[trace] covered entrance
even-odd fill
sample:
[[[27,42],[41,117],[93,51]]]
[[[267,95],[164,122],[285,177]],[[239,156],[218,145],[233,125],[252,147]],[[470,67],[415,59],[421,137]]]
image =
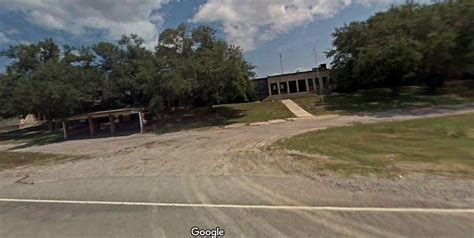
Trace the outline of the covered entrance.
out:
[[[143,110],[138,108],[132,108],[128,109],[122,109],[96,112],[69,117],[63,121],[63,125],[64,139],[90,137],[111,136],[127,134],[143,133],[146,121],[145,120],[145,115]]]

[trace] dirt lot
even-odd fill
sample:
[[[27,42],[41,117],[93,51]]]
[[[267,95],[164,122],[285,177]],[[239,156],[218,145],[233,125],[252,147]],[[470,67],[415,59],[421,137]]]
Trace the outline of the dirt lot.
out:
[[[468,113],[474,113],[474,108],[446,108],[354,116],[340,116],[334,115],[268,124],[230,128],[211,128],[158,135],[150,134],[111,138],[69,141],[25,148],[20,145],[0,144],[0,150],[9,150],[14,152],[77,155],[89,158],[42,166],[25,166],[0,172],[0,198],[53,199],[72,201],[128,201],[194,204],[224,204],[249,205],[330,206],[355,208],[373,207],[429,209],[422,212],[323,212],[266,210],[245,208],[239,209],[210,208],[206,209],[167,207],[160,208],[124,207],[105,205],[0,203],[0,222],[5,228],[0,233],[6,237],[43,236],[70,237],[78,236],[101,237],[115,237],[186,236],[191,226],[198,225],[205,227],[224,227],[228,236],[273,237],[299,236],[304,237],[323,236],[328,237],[471,237],[473,213],[433,213],[427,210],[434,208],[474,208],[474,180],[418,174],[400,177],[354,176],[349,177],[338,174],[322,174],[313,170],[290,152],[274,150],[273,143],[280,139],[309,131],[358,123],[370,123]],[[23,224],[29,224],[25,230]]]
[[[270,175],[289,174],[293,162],[286,153],[277,153],[269,148],[275,141],[310,131],[359,123],[372,123],[386,121],[395,121],[460,114],[474,112],[474,108],[465,108],[447,107],[432,109],[421,109],[409,111],[371,114],[356,116],[329,115],[312,118],[302,118],[289,121],[279,121],[273,124],[260,124],[253,126],[241,126],[233,128],[221,128],[215,127],[157,135],[153,134],[136,135],[120,137],[68,141],[43,145],[36,145],[24,148],[21,144],[0,144],[0,150],[8,150],[14,152],[32,152],[65,155],[86,155],[96,158],[92,160],[77,161],[56,166],[38,167],[27,167],[5,172],[8,174],[20,172],[34,173],[37,178],[46,180],[90,176],[143,175],[229,175],[233,174]]]
[[[0,150],[67,155],[86,155],[96,158],[92,160],[86,160],[50,166],[38,167],[24,167],[2,173],[1,175],[20,173],[28,173],[40,180],[55,180],[63,178],[88,177],[92,176],[153,175],[221,175],[243,174],[250,175],[285,175],[294,172],[300,173],[296,163],[289,155],[283,152],[271,151],[270,146],[277,140],[310,131],[359,123],[371,123],[385,121],[395,121],[426,117],[433,117],[474,112],[473,108],[461,109],[447,108],[443,109],[417,110],[402,113],[400,112],[368,115],[364,116],[346,116],[332,115],[303,119],[298,119],[272,124],[231,128],[210,128],[157,135],[153,134],[137,135],[122,137],[69,141],[25,148],[20,145],[0,145]]]

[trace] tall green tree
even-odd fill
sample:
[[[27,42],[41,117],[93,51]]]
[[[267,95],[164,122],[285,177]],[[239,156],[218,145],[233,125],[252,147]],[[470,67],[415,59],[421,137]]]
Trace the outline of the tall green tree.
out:
[[[391,7],[388,11],[379,13],[362,22],[354,22],[336,30],[333,34],[334,39],[333,43],[334,49],[328,52],[328,56],[333,58],[333,78],[341,89],[350,90],[355,90],[366,87],[379,86],[393,87],[395,93],[401,85],[414,82],[427,85],[429,89],[434,90],[441,85],[447,78],[470,72],[474,60],[472,52],[473,37],[472,30],[474,15],[472,3],[461,0],[452,0],[450,1],[441,1],[431,4],[424,5],[408,1],[404,4]]]
[[[196,56],[197,70],[197,86],[194,91],[199,101],[209,106],[215,104],[239,100],[247,101],[251,99],[253,89],[249,79],[254,76],[253,70],[254,66],[248,63],[244,58],[242,54],[242,50],[238,47],[232,46],[222,40],[216,39],[215,32],[212,28],[202,26],[195,29],[192,33],[193,42],[196,48],[195,52]]]
[[[0,98],[7,105],[8,111],[2,111],[3,116],[10,116],[13,114],[20,116],[24,116],[30,113],[43,116],[50,122],[56,119],[60,119],[65,117],[90,110],[97,101],[97,89],[101,86],[100,76],[97,72],[92,63],[94,60],[92,54],[85,48],[77,51],[68,46],[64,47],[64,52],[62,52],[59,46],[51,39],[47,39],[36,44],[12,46],[3,53],[7,56],[14,62],[7,67],[7,76],[4,76],[1,83],[2,91],[9,90],[9,93],[4,93]]]
[[[167,29],[162,32],[154,50],[145,47],[143,39],[136,35],[124,36],[116,43],[100,42],[94,45],[75,48],[67,45],[60,47],[51,39],[46,39],[35,44],[21,44],[11,47],[1,54],[11,59],[4,76],[0,74],[0,103],[10,105],[0,110],[0,116],[25,115],[32,113],[46,117],[50,122],[80,113],[126,107],[139,107],[150,108],[154,113],[170,111],[177,107],[210,106],[219,103],[251,100],[253,88],[250,79],[253,75],[253,66],[244,59],[241,49],[217,38],[214,29],[204,26],[190,29],[183,24],[173,29]]]

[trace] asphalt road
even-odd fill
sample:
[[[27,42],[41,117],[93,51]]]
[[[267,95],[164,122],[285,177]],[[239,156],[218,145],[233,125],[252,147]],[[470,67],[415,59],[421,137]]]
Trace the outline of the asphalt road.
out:
[[[44,145],[0,145],[0,150],[90,156],[91,158],[71,162],[32,167],[27,166],[0,172],[0,237],[191,237],[190,229],[195,226],[206,229],[220,227],[229,237],[474,237],[474,180],[458,178],[441,178],[415,174],[398,178],[388,178],[364,176],[349,177],[316,173],[305,163],[284,153],[268,152],[265,148],[280,139],[309,131],[344,125],[413,119],[473,112],[472,108],[456,110],[446,109],[418,110],[413,112],[364,116],[329,116],[266,125],[235,128],[214,128],[156,135],[152,134],[87,140],[69,141]]]
[[[398,196],[395,192],[389,197],[386,192],[350,190],[344,187],[331,186],[325,181],[317,181],[302,177],[278,177],[214,176],[168,177],[153,177],[93,178],[45,182],[32,185],[19,184],[4,180],[0,182],[0,237],[191,237],[190,229],[195,226],[202,228],[211,228],[220,227],[225,231],[226,237],[395,237],[472,237],[474,233],[474,210],[469,210],[472,199],[466,198],[464,203],[458,201],[452,202],[442,196],[438,199],[423,199],[423,194],[415,196],[405,195],[402,190]],[[5,198],[15,198],[19,201],[4,201]],[[22,199],[31,199],[35,201],[23,201]],[[130,202],[125,205],[117,202]],[[92,200],[90,204],[83,203]]]

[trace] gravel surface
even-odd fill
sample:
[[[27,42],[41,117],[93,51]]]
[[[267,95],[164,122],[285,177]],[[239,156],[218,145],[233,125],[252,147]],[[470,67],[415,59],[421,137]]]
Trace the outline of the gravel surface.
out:
[[[387,121],[395,121],[469,113],[474,113],[473,108],[437,108],[428,110],[424,109],[410,111],[351,116],[331,115],[264,125],[232,128],[211,128],[179,132],[160,135],[150,134],[121,137],[69,141],[41,146],[35,146],[14,151],[78,155],[86,155],[94,158],[60,164],[37,167],[24,167],[0,172],[0,186],[7,186],[26,175],[30,176],[25,182],[36,184],[40,183],[74,179],[114,177],[158,176],[213,176],[224,177],[229,176],[271,178],[303,178],[321,191],[327,190],[327,199],[341,197],[341,193],[331,193],[330,191],[350,192],[351,194],[372,193],[382,197],[389,201],[408,199],[412,202],[419,201],[416,205],[422,206],[428,205],[474,207],[474,182],[470,180],[436,177],[419,174],[408,175],[402,178],[356,177],[346,177],[336,174],[323,176],[307,169],[289,154],[281,151],[271,151],[271,145],[280,139],[311,131],[333,127],[350,125],[354,123],[373,123]],[[0,150],[8,150],[12,145],[0,145]],[[342,200],[351,200],[350,196],[342,196]],[[292,191],[292,187],[288,187],[285,191]]]

